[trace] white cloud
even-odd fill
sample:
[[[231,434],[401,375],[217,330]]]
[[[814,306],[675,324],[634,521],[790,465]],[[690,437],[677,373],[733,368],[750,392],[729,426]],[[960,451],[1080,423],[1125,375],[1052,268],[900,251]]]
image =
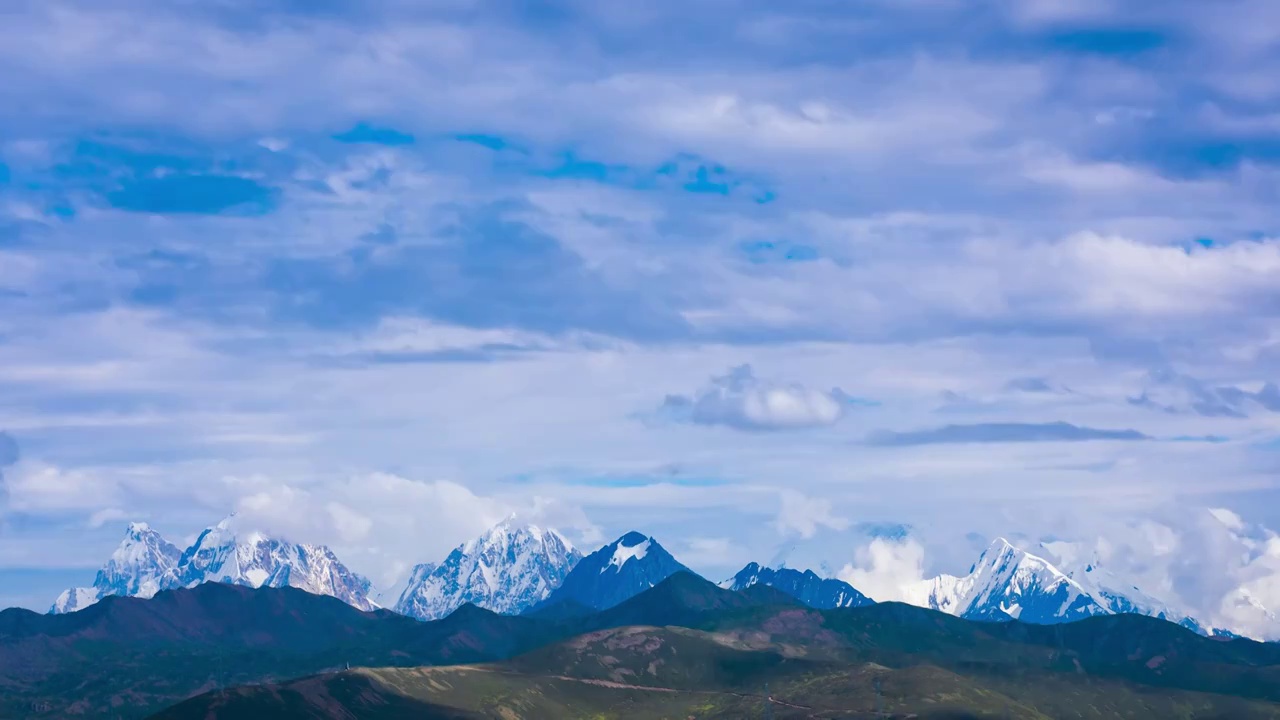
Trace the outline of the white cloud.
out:
[[[681,546],[672,549],[673,554],[679,561],[693,568],[735,568],[748,562],[744,550],[731,539],[724,537],[703,537],[695,536],[684,541]]]
[[[821,526],[835,530],[842,530],[850,526],[850,521],[834,514],[831,501],[825,498],[809,497],[796,490],[784,490],[779,493],[780,504],[774,524],[780,534],[794,533],[803,538],[812,538]]]
[[[130,514],[118,508],[113,507],[104,509],[96,512],[90,516],[87,524],[89,528],[94,529],[100,528],[109,523],[113,523],[131,518]]]
[[[880,601],[906,601],[908,597],[904,590],[924,579],[925,547],[912,537],[899,540],[876,538],[866,545],[858,548],[853,562],[845,565],[838,573],[838,577],[873,599]]]
[[[9,494],[9,510],[26,513],[59,515],[91,511],[98,512],[117,503],[120,489],[112,479],[87,471],[63,468],[36,460],[23,460],[5,471]]]
[[[1229,530],[1236,531],[1244,530],[1245,525],[1243,520],[1237,513],[1225,508],[1210,508],[1209,513]]]
[[[660,411],[665,416],[705,425],[721,425],[746,430],[787,430],[832,425],[844,415],[845,396],[841,390],[821,391],[810,389],[798,384],[785,384],[756,378],[750,365],[742,365],[731,369],[726,375],[713,377],[709,385],[691,396],[668,395]]]

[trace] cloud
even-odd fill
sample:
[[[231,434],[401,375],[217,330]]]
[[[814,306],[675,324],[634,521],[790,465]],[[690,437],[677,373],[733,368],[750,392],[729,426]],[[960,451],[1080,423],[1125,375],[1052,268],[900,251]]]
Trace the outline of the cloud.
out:
[[[9,507],[11,511],[36,515],[45,514],[59,515],[78,514],[89,511],[96,512],[117,502],[120,488],[114,481],[85,470],[62,468],[48,463],[31,460],[26,460],[13,466],[6,475],[9,493]]]
[[[369,326],[385,316],[418,316],[478,328],[503,327],[553,333],[584,331],[645,338],[681,335],[685,324],[658,292],[642,291],[625,280],[617,282],[588,263],[584,257],[520,216],[537,213],[525,204],[513,202],[462,208],[443,208],[429,231],[431,242],[400,243],[377,252],[345,252],[332,257],[282,258],[271,262],[264,275],[267,297],[277,318],[329,329]]]
[[[110,523],[115,523],[121,521],[135,519],[130,514],[119,508],[112,507],[100,510],[91,514],[87,522],[87,526],[91,529],[98,529]]]
[[[1271,412],[1280,412],[1280,387],[1272,382],[1265,383],[1258,391],[1250,391],[1234,386],[1215,386],[1166,367],[1149,372],[1144,388],[1139,395],[1127,398],[1131,405],[1174,414],[1192,414],[1208,417],[1245,418],[1259,410]]]
[[[706,537],[694,536],[685,541],[674,554],[683,563],[692,567],[713,568],[736,568],[749,562],[745,550],[727,537]]]
[[[1135,430],[1110,430],[1079,426],[1059,421],[1048,423],[982,423],[963,425],[949,425],[934,429],[899,432],[882,430],[871,433],[866,439],[869,445],[893,447],[956,443],[1078,442],[1097,440],[1150,440],[1150,436]]]
[[[868,544],[857,549],[854,561],[841,568],[837,576],[876,601],[906,601],[904,589],[924,579],[924,565],[925,549],[921,543],[910,537],[896,539],[877,537]]]
[[[800,429],[833,425],[841,419],[851,398],[837,388],[826,392],[810,389],[798,384],[786,384],[757,379],[750,365],[739,365],[724,375],[713,377],[709,385],[691,396],[667,395],[659,411],[659,416],[702,425],[721,425],[740,430],[763,431]]]
[[[824,527],[834,530],[842,530],[848,527],[850,523],[847,519],[835,515],[829,499],[810,497],[794,490],[782,490],[780,494],[780,504],[774,524],[780,534],[786,535],[793,533],[802,538],[812,538],[820,527]]]

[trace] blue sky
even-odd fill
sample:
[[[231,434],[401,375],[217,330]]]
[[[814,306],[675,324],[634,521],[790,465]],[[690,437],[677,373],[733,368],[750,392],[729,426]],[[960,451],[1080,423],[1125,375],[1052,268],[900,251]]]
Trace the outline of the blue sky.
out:
[[[1280,581],[1264,548],[1279,520],[1280,374],[1280,71],[1280,11],[1262,0],[1161,4],[1091,0],[642,3],[223,2],[200,8],[181,2],[21,0],[0,37],[0,428],[19,450],[1,457],[0,582],[15,602],[42,607],[73,574],[88,580],[131,519],[146,519],[179,542],[233,510],[300,541],[325,542],[383,586],[515,510],[588,546],[636,527],[654,533],[681,559],[714,577],[782,555],[883,589],[922,573],[963,570],[992,535],[1108,552],[1207,615],[1240,588],[1280,609]]]

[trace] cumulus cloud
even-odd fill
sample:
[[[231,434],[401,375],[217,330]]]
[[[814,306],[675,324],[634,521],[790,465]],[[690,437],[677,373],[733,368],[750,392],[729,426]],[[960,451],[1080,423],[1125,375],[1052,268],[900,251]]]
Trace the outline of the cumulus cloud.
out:
[[[910,537],[889,538],[878,537],[856,550],[854,561],[844,566],[838,573],[838,577],[873,599],[879,601],[906,601],[907,596],[904,590],[924,579],[925,548],[919,541]]]
[[[911,446],[935,444],[1045,442],[1078,442],[1096,440],[1146,440],[1151,439],[1148,435],[1132,429],[1119,430],[1101,429],[1076,425],[1062,421],[1049,423],[982,423],[962,425],[950,425],[934,429],[898,432],[882,430],[871,433],[867,438],[868,444],[879,446]]]
[[[779,533],[784,534],[794,533],[802,538],[812,538],[821,526],[835,530],[843,530],[849,526],[849,520],[834,514],[831,501],[824,498],[811,497],[794,490],[785,490],[780,493],[780,505],[774,523]]]
[[[721,425],[741,430],[764,431],[799,429],[833,425],[840,420],[852,398],[838,388],[828,391],[815,390],[798,384],[787,384],[757,378],[750,365],[743,364],[734,368],[724,375],[713,377],[709,385],[691,395],[667,395],[659,411],[659,416],[704,425]]]

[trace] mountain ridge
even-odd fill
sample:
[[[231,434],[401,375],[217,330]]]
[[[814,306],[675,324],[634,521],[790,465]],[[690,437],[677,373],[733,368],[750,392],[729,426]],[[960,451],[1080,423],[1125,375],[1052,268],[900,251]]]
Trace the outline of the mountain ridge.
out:
[[[379,606],[374,602],[372,582],[348,569],[327,546],[292,543],[254,530],[238,531],[236,518],[233,514],[201,532],[191,546],[180,552],[146,523],[130,522],[123,540],[97,575],[92,587],[68,589],[58,596],[48,611],[55,614],[79,611],[110,596],[151,598],[160,591],[193,586],[208,582],[221,582],[252,587],[296,587],[316,594],[333,596],[359,609],[371,610]]]

